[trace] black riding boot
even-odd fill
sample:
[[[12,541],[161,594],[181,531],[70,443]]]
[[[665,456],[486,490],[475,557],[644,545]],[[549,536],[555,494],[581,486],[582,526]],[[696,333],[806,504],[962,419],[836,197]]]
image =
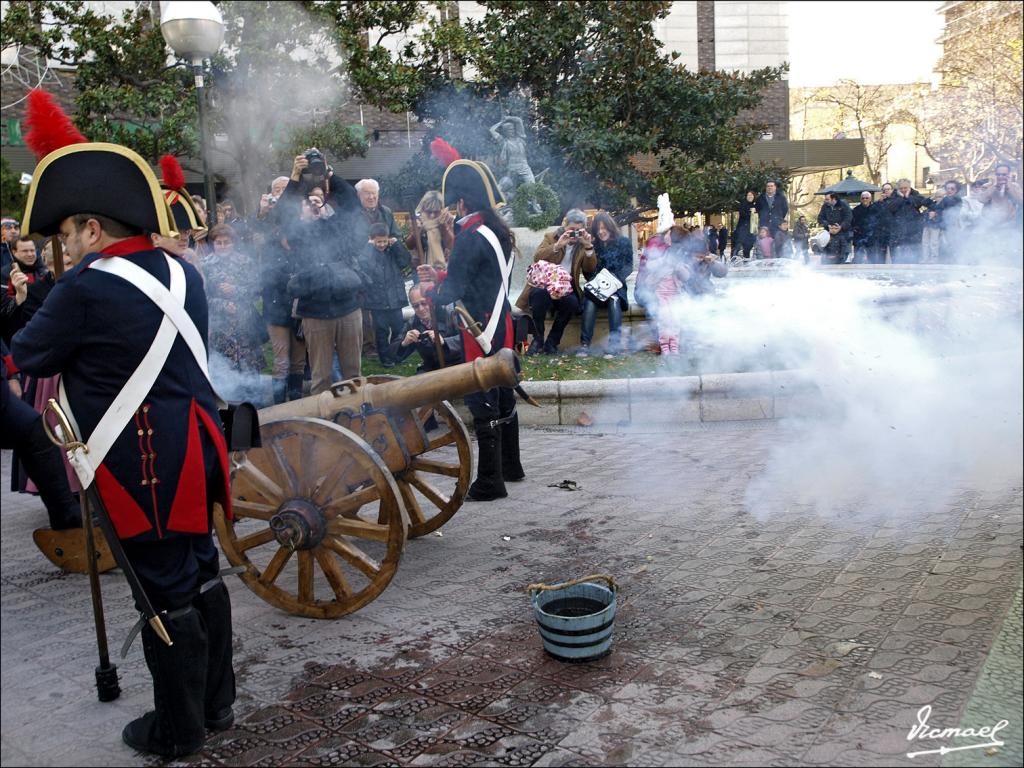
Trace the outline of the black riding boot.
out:
[[[60,530],[82,527],[80,508],[72,495],[59,449],[48,439],[44,430],[42,418],[35,420],[23,449],[17,454],[26,472],[36,485],[41,499],[46,507],[51,529]]]
[[[470,501],[489,501],[507,496],[502,474],[501,451],[501,434],[500,427],[490,425],[489,421],[474,419],[474,427],[478,445],[478,466],[477,477],[467,492],[466,499]]]
[[[501,425],[501,462],[503,479],[507,482],[515,482],[525,479],[525,474],[520,461],[518,413],[514,413],[510,421]]]
[[[225,730],[233,724],[234,718],[232,707],[236,696],[235,677],[233,669],[231,605],[228,590],[222,582],[197,596],[192,603],[202,616],[208,636],[208,649],[204,707],[205,725],[212,730]]]
[[[174,644],[168,647],[147,623],[141,631],[145,658],[153,679],[155,710],[129,723],[123,730],[122,737],[125,743],[138,751],[169,757],[189,755],[200,750],[205,740],[204,717],[204,700],[208,653],[208,639],[202,616],[190,605],[185,614],[173,617],[161,617]]]
[[[289,374],[287,378],[287,397],[288,401],[301,399],[303,396],[303,374]]]

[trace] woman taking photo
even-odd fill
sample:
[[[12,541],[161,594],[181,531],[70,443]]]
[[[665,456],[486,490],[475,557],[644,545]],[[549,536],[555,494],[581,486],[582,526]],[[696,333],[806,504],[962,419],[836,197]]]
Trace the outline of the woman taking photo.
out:
[[[577,356],[589,356],[589,349],[595,326],[598,307],[606,307],[608,312],[609,334],[606,352],[608,356],[617,354],[621,351],[620,334],[623,313],[628,307],[626,279],[633,270],[633,254],[629,239],[621,235],[617,225],[608,213],[600,212],[594,216],[591,227],[597,261],[595,273],[584,275],[589,280],[603,269],[608,269],[622,284],[615,295],[604,301],[585,290],[581,335],[581,347]]]

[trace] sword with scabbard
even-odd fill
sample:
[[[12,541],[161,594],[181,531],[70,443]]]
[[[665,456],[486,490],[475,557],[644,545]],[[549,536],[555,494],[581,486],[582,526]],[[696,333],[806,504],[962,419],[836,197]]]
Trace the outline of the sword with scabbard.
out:
[[[110,662],[98,568],[95,537],[86,493],[80,496],[80,507],[86,547],[87,571],[89,579],[99,659],[99,663],[95,670],[95,675],[98,699],[103,703],[118,699],[121,693],[116,666]],[[54,279],[59,280],[64,274],[63,249],[59,236],[53,236],[50,240],[53,262]],[[43,415],[44,430],[51,442],[56,442],[49,424]],[[57,443],[58,447],[66,447],[61,443]]]
[[[51,397],[44,409],[44,428],[50,441],[65,451],[72,466],[79,476],[85,497],[92,509],[106,538],[116,563],[122,570],[129,584],[132,594],[144,617],[159,638],[170,647],[173,643],[158,613],[151,602],[124,551],[108,512],[98,492],[93,478],[79,471],[83,458],[77,453],[88,454],[89,446],[81,441],[59,403]],[[45,419],[46,412],[52,413],[57,421],[58,435]],[[91,530],[91,522],[83,514],[83,522],[86,526],[87,532]]]
[[[492,348],[490,340],[486,338],[480,324],[472,316],[461,300],[456,300],[453,305],[455,312],[462,320],[466,330],[475,338],[485,355],[490,354]],[[512,389],[527,403],[536,407],[542,406],[522,388],[521,384],[517,383]],[[520,366],[518,356],[515,357],[517,374]]]

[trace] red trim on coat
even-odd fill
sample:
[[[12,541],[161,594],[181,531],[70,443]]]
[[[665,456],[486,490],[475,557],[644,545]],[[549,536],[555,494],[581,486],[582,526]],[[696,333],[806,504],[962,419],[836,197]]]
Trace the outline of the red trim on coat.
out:
[[[207,514],[206,475],[202,445],[200,440],[196,412],[197,406],[193,398],[190,407],[187,442],[186,450],[172,506],[167,523],[167,530],[187,533],[202,534],[209,531]]]
[[[233,519],[231,488],[231,475],[229,469],[227,450],[225,438],[222,429],[215,423],[210,415],[193,401],[193,407],[203,423],[204,427],[214,444],[219,464],[221,468],[224,485],[222,498],[218,500],[224,510],[227,519]]]
[[[478,212],[474,212],[460,222],[460,234],[463,232],[473,232],[483,224],[483,216]]]
[[[107,510],[119,539],[128,539],[149,531],[152,527],[150,521],[139,506],[112,474],[102,463],[96,472],[95,480],[97,491]]]
[[[478,358],[486,357],[482,349],[474,336],[468,330],[462,329],[464,357],[464,362],[470,362]],[[506,333],[504,347],[509,348],[514,348],[514,329],[511,320],[511,312],[505,312],[504,314]],[[494,350],[495,345],[492,340],[492,350]]]

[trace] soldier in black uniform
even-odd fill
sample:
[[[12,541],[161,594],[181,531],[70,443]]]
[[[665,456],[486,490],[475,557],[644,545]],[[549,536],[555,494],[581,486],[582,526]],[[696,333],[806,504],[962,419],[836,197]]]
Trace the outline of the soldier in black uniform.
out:
[[[500,348],[514,348],[514,333],[508,296],[508,276],[511,270],[513,234],[495,211],[505,201],[490,170],[484,163],[460,159],[449,165],[443,177],[442,190],[445,206],[456,205],[458,214],[457,233],[446,273],[440,273],[427,264],[417,268],[424,295],[440,306],[460,301],[481,330],[482,340],[468,330],[462,331],[465,362],[495,354]],[[512,388],[498,387],[466,396],[465,401],[473,417],[478,446],[478,473],[465,498],[471,501],[488,501],[507,496],[505,481],[521,481],[526,477],[520,462],[518,418],[515,408],[515,394]]]
[[[123,549],[174,644],[167,646],[147,622],[142,629],[143,652],[153,679],[155,710],[127,724],[121,737],[136,750],[172,757],[194,753],[203,746],[206,728],[221,730],[232,725],[235,682],[232,664],[230,599],[219,575],[219,556],[211,537],[211,505],[219,502],[231,516],[226,447],[215,394],[206,371],[207,304],[201,277],[193,266],[151,246],[150,233],[174,237],[173,217],[152,169],[135,152],[118,145],[86,142],[68,122],[66,146],[36,144],[30,131],[25,140],[42,157],[34,174],[26,206],[25,231],[44,236],[59,234],[68,252],[81,261],[59,281],[28,325],[13,336],[13,362],[34,376],[62,375],[62,404],[91,450],[85,455],[96,476],[83,478],[85,488],[94,482]],[[29,96],[29,121],[59,108],[36,90]],[[176,303],[186,317],[166,315],[154,295]],[[110,407],[121,396],[121,408]]]

